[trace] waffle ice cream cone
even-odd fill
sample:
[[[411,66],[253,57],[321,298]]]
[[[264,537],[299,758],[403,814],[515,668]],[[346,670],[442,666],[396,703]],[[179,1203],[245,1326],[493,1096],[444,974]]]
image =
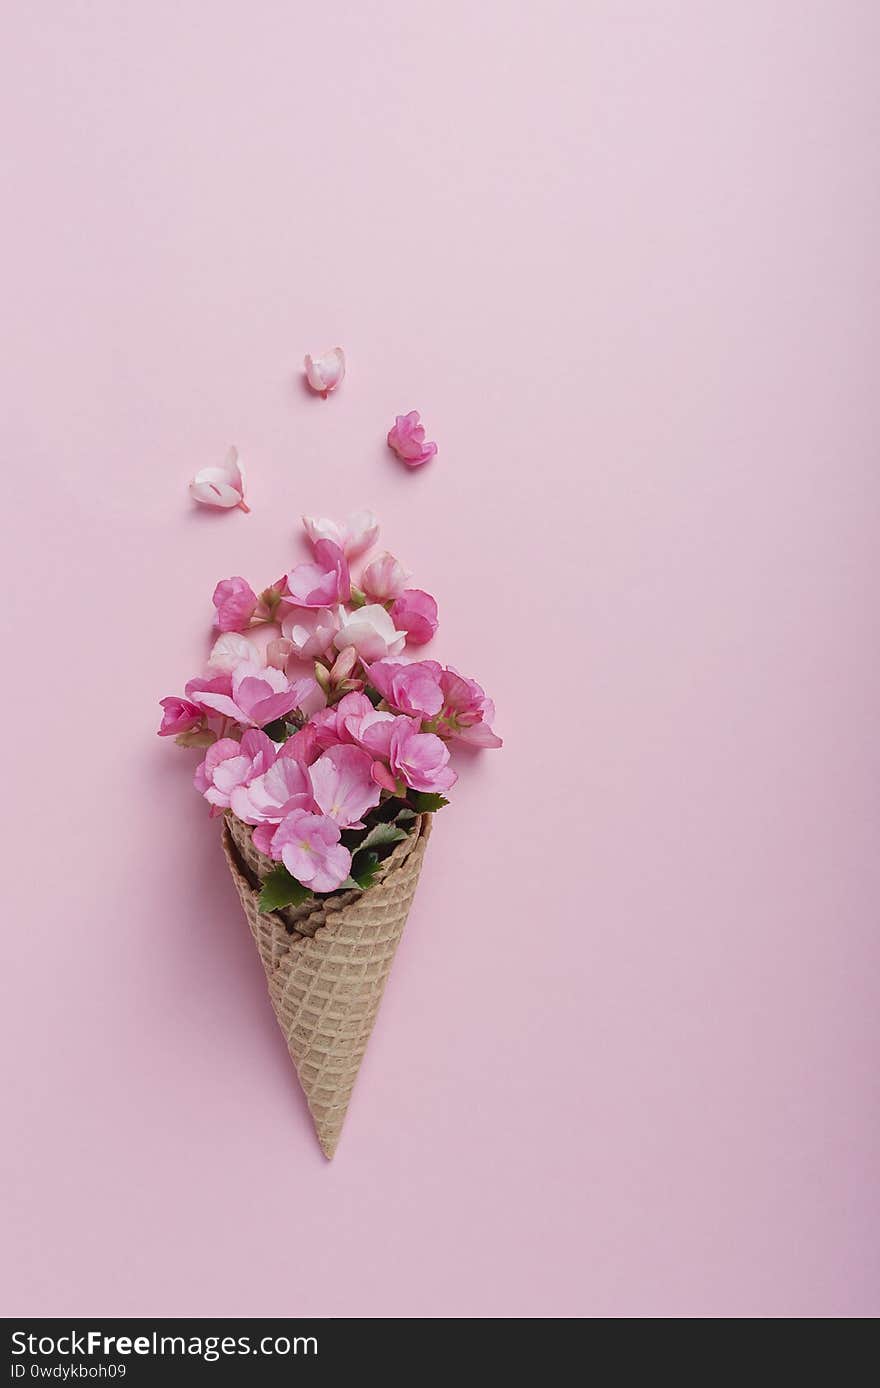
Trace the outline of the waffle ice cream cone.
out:
[[[411,832],[380,866],[373,884],[365,891],[349,891],[320,903],[260,914],[258,906],[262,878],[276,865],[254,848],[250,827],[230,813],[224,818],[223,849],[267,976],[270,999],[307,1100],[321,1148],[329,1159],[335,1153],[352,1092],[417,885],[430,829],[430,816],[420,816]]]

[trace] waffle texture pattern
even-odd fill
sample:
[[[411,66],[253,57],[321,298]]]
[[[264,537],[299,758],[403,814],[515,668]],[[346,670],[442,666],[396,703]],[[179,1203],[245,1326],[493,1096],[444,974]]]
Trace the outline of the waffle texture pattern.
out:
[[[370,889],[343,893],[317,905],[261,914],[258,907],[261,880],[275,865],[254,848],[250,827],[228,813],[223,826],[223,849],[266,973],[270,999],[303,1088],[323,1152],[330,1159],[336,1150],[353,1088],[373,1026],[419,878],[430,828],[430,816],[421,816],[410,833],[383,863]]]

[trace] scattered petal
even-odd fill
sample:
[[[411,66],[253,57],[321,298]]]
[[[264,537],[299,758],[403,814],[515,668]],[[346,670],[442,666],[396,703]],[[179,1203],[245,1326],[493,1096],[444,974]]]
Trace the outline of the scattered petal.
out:
[[[239,462],[237,449],[231,446],[221,466],[204,468],[196,474],[189,484],[189,492],[193,500],[201,504],[222,509],[238,508],[246,512],[250,510],[244,499],[245,482],[244,471]]]
[[[412,411],[405,415],[397,416],[394,427],[387,434],[387,442],[392,451],[410,468],[419,467],[436,455],[438,450],[436,442],[425,441],[425,427],[421,424],[419,411]]]
[[[306,378],[311,389],[326,398],[330,392],[336,389],[343,380],[345,373],[345,359],[343,350],[338,346],[315,357],[307,354],[304,360]]]

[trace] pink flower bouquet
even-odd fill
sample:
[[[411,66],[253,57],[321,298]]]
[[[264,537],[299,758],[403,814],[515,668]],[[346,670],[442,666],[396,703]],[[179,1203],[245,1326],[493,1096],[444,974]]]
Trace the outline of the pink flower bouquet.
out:
[[[432,820],[457,780],[450,753],[456,742],[487,748],[502,745],[493,730],[494,708],[479,684],[433,659],[409,659],[408,649],[428,642],[437,630],[437,603],[428,593],[408,586],[410,576],[390,553],[368,556],[379,527],[369,511],[341,523],[303,518],[313,555],[258,595],[240,576],[222,580],[214,591],[217,634],[203,675],[189,681],[182,697],[164,698],[160,734],[204,753],[193,780],[215,816],[223,817],[223,849],[267,974],[270,997],[309,1103],[321,1145],[328,1158],[335,1151],[353,1087],[417,883]],[[352,581],[351,561],[360,561],[358,584]]]

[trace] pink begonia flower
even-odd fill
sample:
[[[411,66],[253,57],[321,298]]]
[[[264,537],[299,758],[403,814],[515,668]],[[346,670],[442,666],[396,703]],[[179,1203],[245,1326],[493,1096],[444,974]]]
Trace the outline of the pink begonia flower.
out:
[[[158,732],[159,736],[175,736],[194,728],[202,721],[203,713],[200,707],[195,703],[183,698],[173,696],[164,698],[160,702],[163,712],[162,720]]]
[[[432,639],[438,628],[438,612],[436,600],[429,593],[416,589],[405,589],[391,607],[391,615],[396,627],[407,633],[408,644],[423,645]]]
[[[436,442],[425,441],[425,430],[418,411],[412,411],[405,415],[396,416],[395,424],[387,436],[388,445],[397,456],[410,468],[419,467],[435,456],[438,450]]]
[[[358,746],[366,747],[365,737],[368,729],[380,723],[393,722],[395,717],[392,713],[374,709],[370,701],[364,694],[354,693],[346,695],[336,706],[337,725],[340,741],[353,743]]]
[[[324,713],[331,710],[322,710],[312,715],[308,723],[287,739],[284,745],[283,752],[299,761],[303,766],[308,767],[317,759],[323,749],[319,744],[317,720],[323,717]]]
[[[371,778],[372,757],[365,751],[353,745],[338,745],[324,752],[312,765],[309,772],[315,801],[321,811],[342,828],[362,827],[361,820],[366,811],[378,805],[381,791]]]
[[[385,603],[399,597],[404,590],[407,579],[411,576],[394,556],[385,551],[372,559],[364,571],[359,584],[366,595],[374,602]]]
[[[239,462],[237,448],[231,447],[228,451],[222,466],[204,468],[198,472],[189,484],[189,490],[191,498],[201,504],[224,509],[238,508],[246,512],[250,510],[244,499],[245,478],[244,471]]]
[[[231,672],[223,672],[216,674],[212,674],[210,678],[194,678],[185,685],[185,696],[204,711],[209,713],[213,711],[209,705],[203,702],[203,694],[231,696],[232,688]]]
[[[239,632],[224,632],[214,642],[206,668],[209,673],[220,674],[229,674],[243,661],[261,662],[260,655],[255,644]]]
[[[271,841],[271,856],[282,861],[292,875],[303,885],[317,892],[334,891],[348,877],[351,866],[351,854],[339,841],[341,832],[337,824],[327,817],[295,808],[279,825]]]
[[[345,361],[344,352],[339,346],[314,357],[307,354],[304,359],[306,378],[311,389],[325,397],[338,386],[345,376]]]
[[[217,612],[216,624],[221,632],[242,632],[249,624],[258,604],[258,598],[248,583],[241,577],[235,576],[217,583],[212,600]]]
[[[442,668],[438,662],[425,660],[408,663],[400,661],[382,660],[369,665],[367,673],[370,684],[380,693],[390,707],[403,713],[429,718],[436,716],[443,709],[444,697],[441,686]]]
[[[290,810],[297,808],[314,809],[314,802],[308,770],[291,750],[289,742],[284,744],[279,754],[260,774],[238,785],[231,794],[231,809],[241,819],[250,825],[278,824]]]
[[[244,662],[233,671],[231,695],[209,692],[200,693],[200,702],[244,726],[262,727],[298,707],[315,692],[316,681],[307,677],[291,685],[284,673],[271,667],[261,667],[253,662]]]
[[[306,728],[312,729],[316,745],[322,751],[341,743],[365,746],[364,735],[367,728],[379,722],[394,722],[394,715],[388,712],[375,710],[369,698],[359,692],[347,693],[334,707],[319,711],[310,721]]]
[[[365,509],[351,515],[343,522],[339,523],[324,517],[316,518],[303,516],[302,521],[308,536],[313,545],[317,545],[321,540],[330,540],[342,549],[347,558],[354,558],[362,554],[377,541],[379,530],[379,522],[372,511]]]
[[[371,773],[376,784],[382,789],[388,790],[392,794],[397,794],[401,789],[397,778],[381,760],[374,760]]]
[[[216,810],[230,807],[230,798],[235,790],[253,778],[261,776],[273,763],[276,755],[274,744],[264,733],[249,729],[240,742],[229,738],[220,739],[208,748],[205,758],[196,770],[194,777],[195,786]]]
[[[502,746],[502,739],[495,734],[490,726],[495,716],[495,707],[477,682],[462,676],[452,667],[447,667],[442,673],[441,682],[444,698],[441,724],[438,730],[442,735],[482,748],[497,748]]]
[[[284,638],[273,638],[266,647],[266,661],[268,665],[280,670],[284,671],[291,657],[295,652],[291,641]]]
[[[310,718],[326,707],[327,701],[326,695],[316,680],[310,676],[298,678],[296,685],[300,692],[300,701],[297,706],[306,718]]]
[[[340,736],[340,726],[338,722],[337,707],[326,707],[311,718],[306,726],[311,731],[315,746],[319,753],[341,742],[351,740]]]
[[[378,723],[367,729],[364,738],[367,749],[373,752],[380,763],[386,760],[394,777],[399,777],[413,789],[421,791],[440,791],[450,788],[457,781],[457,775],[448,765],[449,749],[441,739],[432,733],[418,732],[418,722],[402,715],[394,719],[390,729],[387,723]],[[374,766],[373,775],[379,784],[392,788],[380,769]]]
[[[314,546],[315,562],[306,562],[296,566],[286,577],[291,600],[297,606],[314,609],[320,609],[348,601],[351,594],[350,576],[346,556],[338,544],[329,540],[319,540]]]
[[[291,643],[295,653],[302,659],[316,659],[327,653],[339,628],[339,618],[335,608],[289,608],[282,619],[282,633]]]
[[[361,659],[368,662],[380,659],[386,656],[399,654],[404,647],[406,639],[405,633],[398,632],[389,614],[383,606],[375,604],[361,607],[350,613],[340,611],[341,627],[334,640],[335,648],[340,651],[348,646],[354,647]]]

